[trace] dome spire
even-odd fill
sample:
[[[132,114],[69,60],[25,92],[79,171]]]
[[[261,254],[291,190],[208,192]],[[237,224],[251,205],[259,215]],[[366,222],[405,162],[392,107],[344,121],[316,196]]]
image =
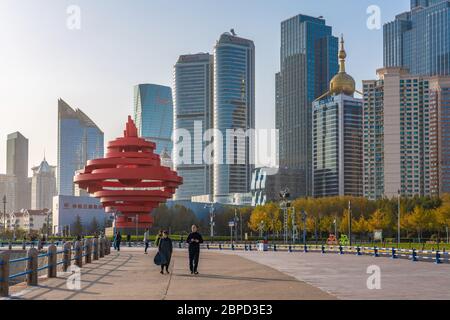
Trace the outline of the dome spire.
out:
[[[333,95],[345,94],[349,96],[353,96],[355,92],[356,85],[355,84],[355,80],[349,75],[346,72],[345,64],[347,55],[344,46],[344,38],[341,34],[340,44],[340,48],[338,56],[339,60],[339,73],[335,76],[333,78],[330,83],[330,89],[329,93]]]
[[[345,67],[345,62],[347,55],[344,46],[344,39],[343,34],[341,34],[340,43],[339,62],[339,71],[340,73],[344,73],[346,72]]]

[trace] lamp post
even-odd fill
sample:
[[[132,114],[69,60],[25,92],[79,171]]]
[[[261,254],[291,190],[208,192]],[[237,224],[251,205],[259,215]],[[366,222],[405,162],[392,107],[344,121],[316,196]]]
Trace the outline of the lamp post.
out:
[[[401,224],[400,226],[401,218],[401,192],[402,191],[398,190],[398,212],[397,227],[398,231],[397,229],[398,236],[397,234],[398,239],[397,240],[398,244],[398,248],[400,248],[401,236]]]
[[[264,225],[264,221],[261,221],[259,225],[260,237],[261,238],[263,237]]]
[[[348,219],[349,231],[349,242],[350,248],[352,245],[352,214],[351,201],[349,201],[348,206],[348,211],[349,215]]]
[[[303,244],[307,245],[306,244],[306,227],[307,213],[303,210],[302,209],[302,214],[303,230]]]
[[[214,229],[215,221],[214,223],[215,215],[215,208],[213,203],[210,204],[206,205],[205,204],[205,208],[209,208],[210,224],[210,236],[213,241],[214,235]]]
[[[7,199],[5,194],[3,197],[3,215],[4,229],[5,235],[7,230],[6,219],[6,209]]]

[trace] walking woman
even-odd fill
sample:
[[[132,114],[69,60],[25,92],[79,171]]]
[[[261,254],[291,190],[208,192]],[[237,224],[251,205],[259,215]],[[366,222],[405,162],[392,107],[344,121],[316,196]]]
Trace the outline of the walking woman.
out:
[[[159,253],[161,266],[161,270],[160,273],[164,275],[164,270],[165,268],[168,275],[169,273],[169,267],[173,250],[172,241],[169,237],[168,235],[168,231],[162,231],[162,236],[159,241]]]
[[[118,251],[120,251],[120,247],[122,239],[121,233],[119,232],[117,232],[114,239],[114,248]]]

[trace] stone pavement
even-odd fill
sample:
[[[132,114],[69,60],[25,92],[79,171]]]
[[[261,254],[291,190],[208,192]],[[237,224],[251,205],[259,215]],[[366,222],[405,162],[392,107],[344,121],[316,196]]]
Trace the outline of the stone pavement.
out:
[[[114,250],[110,255],[91,264],[84,265],[81,271],[81,290],[77,291],[67,289],[66,280],[69,274],[58,274],[58,278],[40,281],[38,287],[32,288],[27,288],[22,285],[11,287],[11,299],[62,300],[116,300],[120,299],[133,300],[176,300],[180,299],[187,300],[256,300],[279,299],[299,300],[310,299],[335,299],[334,296],[265,265],[257,263],[236,255],[228,255],[217,252],[202,250],[199,270],[201,274],[196,276],[191,275],[188,269],[187,251],[175,250],[172,262],[170,275],[161,275],[158,267],[153,264],[154,250],[149,251],[149,255],[144,255],[142,249],[136,248],[123,248],[119,255]]]
[[[414,262],[398,259],[394,260],[386,257],[378,257],[349,255],[327,254],[323,255],[319,253],[257,252],[223,251],[224,254],[230,254],[244,257],[251,261],[266,265],[295,278],[300,281],[305,282],[330,294],[340,299],[384,300],[404,300],[419,299],[446,300],[450,299],[450,264],[437,265],[430,262]],[[367,272],[370,266],[378,266],[380,271],[381,290],[368,290],[367,281],[370,276]]]

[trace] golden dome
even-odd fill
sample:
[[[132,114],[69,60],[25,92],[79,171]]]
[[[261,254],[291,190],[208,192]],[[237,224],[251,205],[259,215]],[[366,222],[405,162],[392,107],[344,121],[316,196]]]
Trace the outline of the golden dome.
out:
[[[346,53],[344,47],[344,40],[342,36],[341,38],[340,44],[339,61],[340,69],[338,74],[331,80],[330,85],[330,94],[337,95],[343,93],[350,96],[354,95],[356,89],[355,80],[351,76],[346,73],[345,69],[345,65]]]

